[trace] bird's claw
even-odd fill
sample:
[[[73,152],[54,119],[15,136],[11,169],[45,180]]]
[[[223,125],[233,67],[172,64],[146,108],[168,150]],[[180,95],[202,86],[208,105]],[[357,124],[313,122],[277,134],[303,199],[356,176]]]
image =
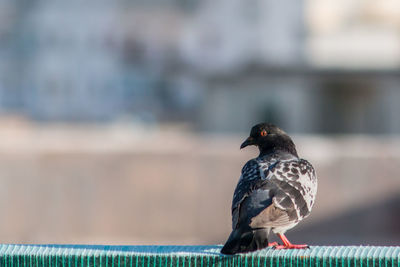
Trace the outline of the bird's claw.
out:
[[[273,247],[280,245],[276,242],[270,242],[272,243],[268,243],[268,247],[272,247],[275,248]]]

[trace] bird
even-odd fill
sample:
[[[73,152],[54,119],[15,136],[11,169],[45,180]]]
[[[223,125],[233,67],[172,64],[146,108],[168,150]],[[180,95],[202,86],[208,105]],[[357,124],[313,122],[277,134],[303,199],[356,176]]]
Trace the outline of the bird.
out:
[[[310,247],[305,244],[293,244],[285,237],[285,232],[292,228],[309,215],[314,203],[317,191],[317,177],[313,166],[306,160],[299,157],[294,143],[287,133],[272,123],[260,123],[252,127],[249,137],[241,144],[240,149],[253,145],[259,148],[259,156],[250,160],[243,166],[238,183],[234,192],[231,211],[232,215],[232,231],[220,253],[229,255],[250,252],[269,247],[277,249],[304,249]],[[268,236],[272,232],[282,240],[283,244],[273,243],[268,243]]]

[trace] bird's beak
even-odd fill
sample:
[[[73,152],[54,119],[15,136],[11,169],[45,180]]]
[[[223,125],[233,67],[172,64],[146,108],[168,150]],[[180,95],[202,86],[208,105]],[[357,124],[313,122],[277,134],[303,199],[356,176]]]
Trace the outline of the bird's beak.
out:
[[[249,137],[241,144],[240,149],[242,149],[250,145],[255,145],[255,139],[253,137]]]

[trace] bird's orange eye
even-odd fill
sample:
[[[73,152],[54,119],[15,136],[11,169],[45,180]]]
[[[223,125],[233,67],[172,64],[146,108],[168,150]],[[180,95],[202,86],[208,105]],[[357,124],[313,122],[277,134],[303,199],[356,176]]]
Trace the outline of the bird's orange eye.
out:
[[[262,130],[260,134],[260,135],[264,137],[264,136],[268,135],[267,134],[266,130]]]

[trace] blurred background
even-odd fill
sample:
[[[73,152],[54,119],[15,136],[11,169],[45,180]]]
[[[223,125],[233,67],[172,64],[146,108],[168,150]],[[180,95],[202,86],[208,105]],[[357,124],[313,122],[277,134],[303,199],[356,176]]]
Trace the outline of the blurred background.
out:
[[[287,233],[290,240],[313,245],[400,245],[400,2],[395,0],[279,0],[150,0],[86,0],[0,0],[0,243],[162,244],[219,244],[225,241],[231,229],[230,206],[233,192],[244,163],[258,154],[255,147],[240,151],[239,147],[255,123],[267,121],[277,124],[293,136],[300,155],[312,162],[319,176],[319,188],[316,204],[311,216]]]

